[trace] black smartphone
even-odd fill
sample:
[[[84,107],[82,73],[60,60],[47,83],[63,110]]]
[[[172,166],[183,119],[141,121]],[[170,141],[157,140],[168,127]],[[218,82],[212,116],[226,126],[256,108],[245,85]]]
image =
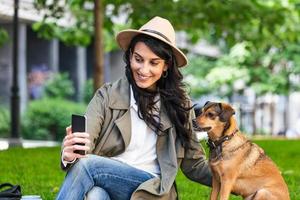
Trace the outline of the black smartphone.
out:
[[[72,114],[71,120],[72,128],[72,133],[77,132],[86,132],[86,117],[82,115],[80,115]],[[75,150],[74,153],[78,153],[79,154],[84,155],[87,153],[83,150]],[[82,143],[78,143],[78,145],[85,145]]]

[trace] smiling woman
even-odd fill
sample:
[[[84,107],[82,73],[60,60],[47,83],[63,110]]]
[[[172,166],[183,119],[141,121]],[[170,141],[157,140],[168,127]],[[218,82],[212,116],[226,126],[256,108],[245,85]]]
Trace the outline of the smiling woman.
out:
[[[125,76],[114,83],[107,83],[96,92],[87,109],[86,115],[87,121],[87,133],[72,133],[71,127],[67,127],[62,149],[62,169],[69,171],[56,199],[83,199],[86,195],[87,199],[116,199],[120,200],[135,199],[177,199],[175,180],[179,166],[188,178],[203,184],[211,186],[211,174],[207,164],[203,150],[197,141],[195,133],[192,128],[192,121],[194,114],[190,100],[186,93],[182,75],[178,68],[187,65],[187,58],[176,46],[174,29],[169,21],[160,17],[154,17],[138,30],[130,29],[122,31],[117,35],[116,39],[120,47],[124,50]],[[74,150],[83,150],[88,151],[88,155],[77,155]],[[80,142],[86,145],[75,145]]]

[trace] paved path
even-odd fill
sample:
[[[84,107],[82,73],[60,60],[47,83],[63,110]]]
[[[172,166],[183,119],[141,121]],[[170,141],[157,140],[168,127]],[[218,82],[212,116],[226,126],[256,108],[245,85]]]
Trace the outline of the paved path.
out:
[[[24,148],[28,148],[43,147],[47,147],[60,146],[60,144],[59,142],[51,141],[34,140],[29,140],[21,139],[22,147]],[[1,139],[0,137],[0,150],[4,150],[8,149],[9,145],[9,139]]]

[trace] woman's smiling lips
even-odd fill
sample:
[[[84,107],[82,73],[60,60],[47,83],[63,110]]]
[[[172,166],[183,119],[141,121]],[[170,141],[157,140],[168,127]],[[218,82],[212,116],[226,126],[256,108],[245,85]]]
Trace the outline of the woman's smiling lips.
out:
[[[137,73],[139,80],[143,81],[147,81],[150,77],[151,76],[145,76],[139,73]]]

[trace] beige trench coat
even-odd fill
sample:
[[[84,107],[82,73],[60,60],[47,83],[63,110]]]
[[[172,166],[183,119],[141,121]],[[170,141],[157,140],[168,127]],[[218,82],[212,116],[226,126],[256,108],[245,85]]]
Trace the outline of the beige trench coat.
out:
[[[172,200],[177,198],[177,193],[174,183],[179,166],[188,178],[199,183],[207,185],[211,185],[211,173],[208,166],[203,149],[196,141],[193,145],[195,149],[184,149],[176,135],[175,129],[170,120],[166,114],[163,104],[161,107],[160,116],[164,134],[162,136],[158,136],[156,145],[157,149],[157,157],[161,172],[161,177],[153,178],[141,184],[132,195],[131,200],[142,199]],[[90,135],[92,143],[90,153],[102,156],[111,157],[119,154],[123,152],[129,144],[131,136],[130,101],[130,86],[125,76],[113,84],[106,84],[98,90],[89,104],[86,112],[87,122],[87,131]],[[68,165],[64,170],[66,170],[72,165]],[[195,115],[191,111],[191,118]]]

